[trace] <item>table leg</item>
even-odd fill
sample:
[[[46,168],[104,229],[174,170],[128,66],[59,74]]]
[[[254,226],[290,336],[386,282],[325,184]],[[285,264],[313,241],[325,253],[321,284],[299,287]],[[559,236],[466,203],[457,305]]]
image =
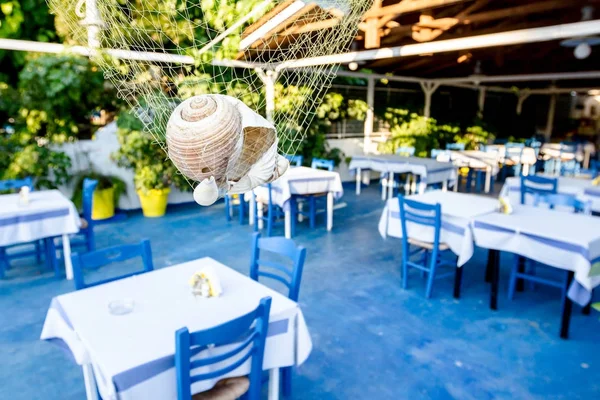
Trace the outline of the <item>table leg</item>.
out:
[[[529,164],[523,164],[522,167],[522,174],[523,176],[527,176],[529,173]]]
[[[563,339],[568,339],[569,331],[570,321],[572,310],[572,302],[568,295],[568,289],[573,281],[574,273],[573,271],[568,271],[568,276],[566,284],[565,296],[564,296],[562,304],[562,313],[561,320],[560,337]]]
[[[330,231],[332,230],[333,222],[333,215],[334,203],[333,194],[332,192],[328,192],[327,197],[327,230]]]
[[[442,190],[443,192],[447,192],[448,185],[448,181],[446,180],[442,182]]]
[[[454,192],[458,192],[458,188],[460,180],[460,168],[457,169],[456,181],[453,190]]]
[[[255,203],[256,202],[254,193],[250,196],[249,205],[249,224],[250,226],[254,225]]]
[[[65,266],[66,277],[69,281],[73,279],[73,270],[71,256],[71,251],[69,235],[65,234],[66,235],[62,235],[63,249],[63,255]],[[55,253],[53,256],[56,257]]]
[[[519,273],[524,273],[525,271],[525,264],[526,260],[525,257],[520,256],[516,256],[518,257],[518,266],[517,268]],[[525,291],[524,290],[524,279],[520,278],[518,278],[516,284],[516,291],[521,292]]]
[[[425,182],[421,181],[419,184],[419,188],[418,190],[419,194],[424,194],[426,189],[427,185]]]
[[[269,370],[268,398],[270,400],[279,400],[280,382],[280,372],[279,368],[273,368]]]
[[[389,176],[385,178],[381,178],[381,188],[382,192],[381,193],[381,197],[382,201],[384,201],[386,200],[387,188]]]
[[[360,195],[361,193],[361,184],[362,172],[360,168],[357,168],[356,171],[356,195]]]
[[[393,197],[394,181],[394,173],[392,172],[389,173],[388,182],[388,194],[387,198],[390,199]]]
[[[264,222],[263,218],[264,214],[263,203],[260,201],[258,201],[257,204],[257,220],[258,230],[262,230],[264,227]]]
[[[499,251],[497,250],[490,249],[488,253],[488,262],[491,267],[491,277],[490,300],[490,309],[497,310],[498,287],[499,279]]]
[[[463,267],[456,267],[454,285],[454,291],[453,296],[456,300],[460,298],[461,285],[462,279]]]
[[[291,239],[291,224],[292,214],[290,209],[288,208],[285,212],[285,238],[290,239]]]
[[[91,364],[86,364],[82,366],[84,378],[85,387],[86,391],[86,396],[87,400],[99,400],[97,387],[94,375],[93,368]]]
[[[491,185],[491,181],[492,171],[490,166],[486,167],[486,177],[484,190],[486,194],[490,192]]]

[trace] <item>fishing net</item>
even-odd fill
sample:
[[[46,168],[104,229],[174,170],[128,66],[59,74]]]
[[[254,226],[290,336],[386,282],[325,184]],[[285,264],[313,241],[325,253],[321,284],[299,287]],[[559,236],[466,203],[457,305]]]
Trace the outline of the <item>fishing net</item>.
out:
[[[144,126],[194,188],[194,182],[213,179],[220,195],[243,192],[275,178],[284,166],[277,154],[294,155],[306,134],[316,110],[334,78],[338,66],[330,64],[295,68],[292,61],[346,52],[355,36],[361,17],[371,4],[371,0],[326,0],[308,3],[297,0],[278,1],[244,0],[48,0],[52,11],[57,15],[57,23],[67,36],[69,45],[89,46],[93,58],[124,99],[135,109]]]

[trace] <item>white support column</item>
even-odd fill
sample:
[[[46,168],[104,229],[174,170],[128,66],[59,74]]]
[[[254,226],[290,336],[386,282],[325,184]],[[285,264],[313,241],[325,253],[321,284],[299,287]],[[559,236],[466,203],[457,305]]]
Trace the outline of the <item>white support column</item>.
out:
[[[530,93],[528,92],[520,92],[518,96],[518,99],[516,111],[517,115],[521,115],[522,111],[522,106],[524,102],[530,95]]]
[[[366,155],[369,151],[369,149],[371,146],[371,137],[373,132],[374,126],[374,104],[375,82],[375,78],[369,76],[368,80],[367,93],[367,99],[366,99],[368,107],[364,123],[364,137],[363,150]]]
[[[479,118],[483,118],[484,107],[485,105],[486,88],[482,85],[479,89],[478,104],[478,116]]]
[[[549,142],[552,134],[554,118],[556,105],[557,95],[553,93],[550,97],[549,108],[547,116],[547,120],[545,132],[545,136],[546,142]]]
[[[424,114],[424,116],[428,118],[430,117],[431,101],[432,95],[439,86],[440,84],[436,82],[432,82],[426,81],[428,82],[422,82],[420,83],[425,95]]]

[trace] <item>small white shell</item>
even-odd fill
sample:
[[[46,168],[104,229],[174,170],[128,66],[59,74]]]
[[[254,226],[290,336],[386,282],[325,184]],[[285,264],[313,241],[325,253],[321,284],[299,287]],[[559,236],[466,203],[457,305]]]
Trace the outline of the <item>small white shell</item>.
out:
[[[194,200],[200,205],[204,206],[208,206],[213,204],[217,200],[219,196],[219,190],[213,176],[212,175],[209,179],[205,179],[201,182],[198,185],[194,190],[193,195]]]

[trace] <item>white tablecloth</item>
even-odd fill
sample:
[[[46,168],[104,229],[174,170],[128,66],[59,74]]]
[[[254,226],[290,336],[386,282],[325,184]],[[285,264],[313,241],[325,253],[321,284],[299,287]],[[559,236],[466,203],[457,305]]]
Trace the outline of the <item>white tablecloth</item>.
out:
[[[559,143],[547,143],[541,146],[540,152],[544,159],[558,159],[560,156],[565,161],[575,159],[580,162],[584,162],[586,158],[589,159],[590,155],[595,154],[595,145],[589,142],[584,144],[579,145],[575,153],[570,152],[563,152],[561,156],[561,144]]]
[[[335,199],[339,199],[343,194],[343,187],[339,173],[323,170],[304,167],[293,167],[288,169],[284,175],[271,184],[272,190],[272,199],[275,204],[281,207],[285,210],[289,208],[289,201],[292,195],[305,195],[332,192]],[[268,204],[268,190],[265,186],[254,189],[258,201]]]
[[[486,152],[475,150],[469,150],[467,151],[449,151],[451,161],[457,166],[466,167],[477,169],[489,169],[492,175],[495,176],[499,173],[499,158],[496,152]],[[445,154],[439,154],[438,160],[443,161],[439,158],[444,158]]]
[[[514,207],[514,214],[507,215],[499,213],[493,213],[475,217],[473,227],[475,243],[481,247],[514,253],[553,267],[574,271],[576,280],[587,292],[587,297],[576,296],[570,290],[570,297],[582,304],[586,304],[589,300],[589,291],[600,284],[600,276],[590,277],[591,266],[600,260],[600,218],[586,215],[561,212],[547,209],[519,205]]]
[[[46,191],[38,191],[29,193],[29,205],[19,205],[19,194],[0,195],[0,246],[6,246],[21,243],[25,243],[45,238],[77,233],[80,226],[80,219],[74,204],[57,190],[50,190]]]
[[[557,191],[560,193],[575,195],[578,199],[591,202],[593,211],[600,212],[600,186],[593,186],[590,179],[568,177],[557,177],[558,181]],[[506,179],[505,183],[501,191],[501,196],[508,197],[512,204],[520,204],[520,198],[521,192],[520,190],[521,182],[519,177],[511,177]],[[526,204],[533,204],[534,196],[526,195]]]
[[[359,169],[364,170],[368,169],[385,173],[411,173],[420,176],[423,183],[428,184],[440,183],[448,181],[456,181],[457,175],[456,167],[452,163],[446,162],[440,162],[429,158],[411,157],[407,157],[396,155],[366,155],[362,156],[353,156],[348,169],[353,170]]]
[[[263,368],[269,369],[302,364],[311,352],[312,344],[301,310],[295,302],[210,258],[203,258],[197,260],[53,298],[40,339],[54,341],[68,349],[79,365],[92,363],[100,394],[105,399],[153,399],[168,400],[177,398],[177,387],[174,360],[176,330],[186,326],[191,331],[208,329],[236,318],[256,308],[261,298],[270,296],[272,301]],[[212,266],[222,282],[223,292],[222,297],[206,299],[193,297],[190,290],[189,280],[193,274],[206,266]],[[135,304],[133,313],[116,317],[109,313],[107,305],[110,301],[131,298]],[[214,380],[197,382],[192,388],[193,393],[207,390],[215,384]],[[248,362],[226,376],[241,376],[250,373]],[[227,347],[207,349],[203,354],[214,355],[227,351]],[[210,371],[223,367],[215,364]]]
[[[442,227],[440,235],[440,243],[446,243],[458,257],[458,266],[462,266],[472,257],[474,250],[472,232],[469,224],[474,217],[496,211],[498,207],[498,201],[490,198],[477,195],[442,191],[437,190],[418,195],[409,196],[406,198],[425,203],[433,204],[440,203],[442,212]],[[399,212],[399,202],[396,197],[387,201],[379,222],[379,231],[382,237],[389,237],[402,238],[402,230]],[[410,223],[406,223],[411,237],[422,241],[433,242],[433,229]]]

